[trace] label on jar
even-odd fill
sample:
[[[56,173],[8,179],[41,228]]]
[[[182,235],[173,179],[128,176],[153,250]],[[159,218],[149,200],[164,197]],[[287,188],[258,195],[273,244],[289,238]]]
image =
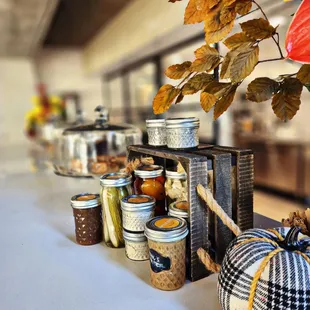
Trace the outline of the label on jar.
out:
[[[129,198],[128,201],[130,203],[145,203],[150,201],[152,200],[146,197],[132,197],[134,198]]]
[[[172,218],[163,218],[159,220],[157,220],[154,224],[155,226],[159,228],[169,229],[177,227],[180,225],[180,221],[176,219]]]
[[[91,195],[86,195],[78,197],[76,200],[79,201],[86,201],[96,199],[96,197],[97,196],[93,195],[89,194]]]
[[[171,261],[169,257],[165,257],[153,249],[150,249],[150,262],[151,268],[153,272],[157,273],[170,270],[171,266]]]

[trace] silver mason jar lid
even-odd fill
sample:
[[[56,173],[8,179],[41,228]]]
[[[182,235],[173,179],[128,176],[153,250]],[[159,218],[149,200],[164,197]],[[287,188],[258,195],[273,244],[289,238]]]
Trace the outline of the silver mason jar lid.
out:
[[[185,218],[185,219],[189,217],[188,208],[188,202],[186,201],[176,201],[178,202],[174,202],[169,205],[169,215],[177,217]]]
[[[170,118],[166,120],[166,127],[167,129],[178,128],[199,128],[200,123],[199,119],[194,117],[189,117],[191,118]]]
[[[159,216],[150,220],[146,223],[145,230],[145,236],[149,239],[156,242],[175,242],[181,240],[187,236],[188,232],[187,223],[184,219],[172,216]]]
[[[125,186],[131,184],[132,178],[132,176],[128,174],[119,172],[115,173],[109,173],[101,176],[100,179],[100,185],[104,187],[120,187]]]
[[[186,180],[187,178],[187,174],[184,172],[180,173],[174,170],[170,170],[166,169],[166,177],[168,178],[175,179],[179,179]]]
[[[155,178],[161,176],[163,173],[164,168],[162,166],[156,165],[146,165],[140,167],[134,171],[135,176],[137,176],[143,178]]]
[[[149,128],[153,127],[157,128],[160,127],[165,128],[166,126],[166,120],[164,119],[149,119],[147,120],[146,121],[146,127]]]
[[[98,194],[86,193],[82,193],[76,195],[71,198],[71,206],[76,209],[85,209],[92,208],[96,207],[101,204],[100,197],[100,195]]]
[[[147,240],[146,235],[145,237],[144,232],[132,232],[125,230],[123,230],[123,237],[125,241],[140,242],[146,242]]]
[[[121,199],[121,209],[124,211],[134,212],[137,211],[143,211],[150,210],[155,208],[155,200],[153,197],[145,195],[130,195]]]

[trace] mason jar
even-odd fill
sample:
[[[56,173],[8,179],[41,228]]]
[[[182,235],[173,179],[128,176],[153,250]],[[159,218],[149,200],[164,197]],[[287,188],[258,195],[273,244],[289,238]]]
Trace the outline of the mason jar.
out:
[[[125,251],[126,255],[130,260],[137,261],[144,261],[149,259],[149,250],[146,235],[145,237],[144,232],[132,232],[125,230],[123,230],[123,234],[125,242]]]
[[[152,197],[156,199],[155,210],[155,216],[159,215],[163,215],[167,214],[166,210],[165,193],[165,186],[164,188],[165,181],[164,172],[163,174],[164,169],[162,166],[154,165],[146,165],[140,167],[134,171],[135,176],[134,187],[134,194],[139,195],[144,194]]]
[[[71,199],[71,205],[73,209],[73,213],[75,222],[75,226],[76,240],[78,244],[83,245],[91,245],[99,243],[102,241],[102,222],[100,194],[81,193],[83,194],[74,195]]]
[[[194,148],[199,145],[199,127],[200,123],[198,118],[191,117],[189,118],[171,118],[166,120],[166,124],[167,144],[168,148],[177,149],[183,149]]]
[[[165,189],[167,200],[167,205],[169,206],[172,202],[177,201],[187,200],[188,194],[187,178],[187,174],[184,172],[177,172],[176,170],[166,169],[166,174]]]
[[[122,198],[132,194],[131,184],[132,180],[132,176],[125,173],[110,173],[104,175],[100,177],[101,191],[102,210],[103,226],[103,230],[104,240],[107,246],[115,248],[124,247],[124,242],[122,230],[123,230],[122,223],[121,200]]]
[[[154,216],[155,206],[155,200],[153,197],[145,195],[132,195],[122,198],[121,204],[123,223],[123,229],[133,232],[143,232],[145,228],[145,223]]]
[[[148,240],[150,255],[150,267],[151,281],[152,285],[159,289],[169,291],[179,289],[184,285],[186,277],[186,237],[188,233],[187,224],[185,220],[177,217],[169,216],[160,216],[152,219],[146,223],[145,234]]]
[[[165,119],[148,119],[147,121],[146,119],[146,124],[148,136],[148,144],[154,146],[164,146],[167,144],[166,135],[166,123]]]

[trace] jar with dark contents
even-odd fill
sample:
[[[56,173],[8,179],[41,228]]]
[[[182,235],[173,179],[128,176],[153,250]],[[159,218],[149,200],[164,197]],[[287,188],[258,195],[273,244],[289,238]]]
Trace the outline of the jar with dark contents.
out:
[[[76,239],[77,243],[81,245],[93,245],[102,242],[102,212],[100,199],[100,195],[98,194],[83,193],[73,196],[71,199],[71,205],[73,209],[73,213],[75,221],[75,225]]]
[[[101,186],[102,216],[103,220],[104,236],[104,240],[107,246],[111,247],[116,248],[124,247],[123,231],[122,222],[121,199],[124,197],[131,195],[132,193],[131,185],[132,179],[131,175],[124,173],[109,173],[101,176],[100,181]]]
[[[134,172],[136,178],[134,182],[134,194],[139,195],[144,194],[152,197],[156,199],[155,210],[155,216],[167,214],[166,210],[165,193],[165,188],[164,186],[165,182],[165,178],[163,174],[163,170],[164,170],[162,166],[154,165],[146,165],[138,168]]]
[[[148,240],[148,244],[150,253],[150,267],[151,281],[152,285],[159,289],[169,291],[179,289],[184,285],[186,277],[186,266],[185,262],[186,250],[186,237],[188,233],[187,223],[184,219],[171,216],[160,216],[152,219],[146,223],[145,234]]]
[[[182,218],[186,220],[189,232],[190,234],[189,215],[189,203],[186,201],[177,201],[169,205],[169,215],[177,217]],[[190,255],[190,236],[188,235],[186,239],[186,275],[189,280],[190,278],[190,264],[191,260]]]

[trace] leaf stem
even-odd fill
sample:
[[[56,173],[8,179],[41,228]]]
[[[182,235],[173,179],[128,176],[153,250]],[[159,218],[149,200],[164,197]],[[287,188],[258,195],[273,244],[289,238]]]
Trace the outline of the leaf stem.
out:
[[[270,62],[275,61],[283,60],[286,58],[282,57],[278,57],[280,58],[275,58],[263,60],[259,61],[258,63]]]
[[[176,86],[177,88],[188,79],[190,78],[193,73],[192,71],[189,75],[188,75]],[[197,74],[196,72],[195,76]]]

